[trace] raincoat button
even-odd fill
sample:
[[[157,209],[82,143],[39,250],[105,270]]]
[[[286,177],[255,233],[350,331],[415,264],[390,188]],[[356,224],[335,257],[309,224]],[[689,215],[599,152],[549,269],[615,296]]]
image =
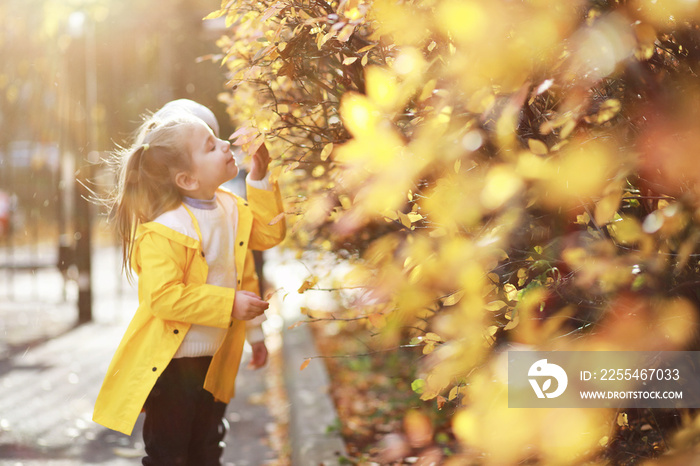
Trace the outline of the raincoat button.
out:
[[[156,372],[157,370],[156,366],[155,368],[154,366],[152,369],[153,372]]]
[[[205,257],[205,255],[204,251],[201,251],[201,257]]]
[[[174,329],[173,333],[175,334],[179,334],[179,330],[178,329]]]
[[[242,241],[238,244],[241,246],[245,245],[244,244],[244,242]]]

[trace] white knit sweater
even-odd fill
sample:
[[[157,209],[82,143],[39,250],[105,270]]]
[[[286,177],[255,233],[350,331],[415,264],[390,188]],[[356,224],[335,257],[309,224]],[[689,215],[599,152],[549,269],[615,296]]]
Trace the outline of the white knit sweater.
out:
[[[235,200],[228,196],[216,196],[210,200],[203,200],[187,198],[184,201],[197,220],[202,238],[202,248],[209,268],[206,283],[214,285],[235,288],[237,283],[234,253],[234,245],[238,215]],[[226,329],[193,324],[173,358],[208,356],[214,355],[225,337]],[[173,211],[167,212],[154,220],[195,239],[199,239],[191,222],[182,223],[183,215],[178,215],[177,211],[185,208],[181,206]],[[263,314],[257,318],[246,322],[247,329],[246,334],[250,344],[265,340],[261,325],[265,318]],[[250,186],[260,189],[272,189],[267,178],[259,181],[246,180]]]

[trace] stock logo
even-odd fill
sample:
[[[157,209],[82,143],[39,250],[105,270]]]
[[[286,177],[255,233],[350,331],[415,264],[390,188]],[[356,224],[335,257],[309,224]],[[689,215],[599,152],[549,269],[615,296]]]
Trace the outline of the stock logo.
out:
[[[538,398],[555,398],[561,395],[566,389],[568,382],[568,378],[566,372],[558,365],[547,362],[547,359],[541,359],[532,364],[528,372],[529,381]],[[557,382],[556,389],[551,391],[553,378]],[[542,385],[540,385],[539,380],[542,380]]]

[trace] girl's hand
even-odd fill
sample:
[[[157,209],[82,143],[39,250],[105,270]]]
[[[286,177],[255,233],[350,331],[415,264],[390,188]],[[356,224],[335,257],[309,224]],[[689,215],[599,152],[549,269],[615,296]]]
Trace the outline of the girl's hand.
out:
[[[263,143],[252,157],[252,162],[250,174],[251,179],[258,181],[264,179],[267,172],[270,159],[269,153],[266,147],[265,143]]]
[[[252,356],[247,368],[255,370],[262,368],[266,364],[268,356],[268,351],[263,340],[252,344]]]
[[[250,320],[260,315],[269,307],[269,303],[263,300],[254,293],[244,290],[236,292],[235,299],[231,314],[232,318],[239,320]]]

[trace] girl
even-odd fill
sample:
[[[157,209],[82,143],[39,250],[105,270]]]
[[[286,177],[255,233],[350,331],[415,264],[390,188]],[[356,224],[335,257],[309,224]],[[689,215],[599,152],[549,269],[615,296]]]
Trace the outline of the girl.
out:
[[[118,155],[121,164],[119,182],[112,204],[112,211],[123,246],[123,265],[131,277],[131,268],[138,276],[139,306],[112,360],[96,402],[93,419],[104,426],[130,435],[141,409],[146,413],[143,432],[146,451],[143,465],[219,465],[225,431],[223,419],[226,405],[233,395],[245,337],[245,322],[262,314],[269,305],[253,292],[257,287],[254,269],[245,258],[248,249],[267,249],[279,243],[285,236],[285,222],[272,222],[283,210],[278,188],[267,180],[268,151],[264,146],[254,155],[248,181],[248,202],[219,187],[237,175],[238,168],[231,152],[230,143],[217,138],[203,120],[183,113],[163,121],[155,117],[145,121],[134,145]]]

